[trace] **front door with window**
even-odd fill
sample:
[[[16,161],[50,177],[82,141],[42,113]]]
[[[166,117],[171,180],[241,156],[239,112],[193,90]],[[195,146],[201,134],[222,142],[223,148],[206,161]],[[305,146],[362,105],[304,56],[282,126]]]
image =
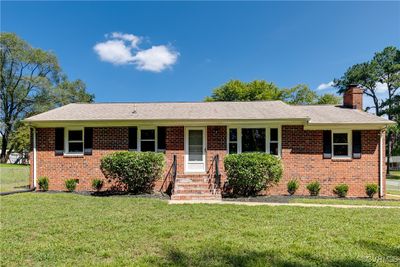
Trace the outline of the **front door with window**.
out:
[[[185,172],[205,172],[206,165],[205,160],[206,157],[205,152],[206,147],[205,146],[205,129],[196,127],[197,128],[186,128],[185,135]]]

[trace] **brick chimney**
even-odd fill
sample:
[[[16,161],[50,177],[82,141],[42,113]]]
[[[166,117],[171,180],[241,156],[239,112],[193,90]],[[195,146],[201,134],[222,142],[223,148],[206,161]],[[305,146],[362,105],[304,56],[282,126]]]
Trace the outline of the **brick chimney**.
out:
[[[343,98],[343,106],[349,108],[363,110],[363,89],[360,88],[356,85],[350,85],[345,92]]]

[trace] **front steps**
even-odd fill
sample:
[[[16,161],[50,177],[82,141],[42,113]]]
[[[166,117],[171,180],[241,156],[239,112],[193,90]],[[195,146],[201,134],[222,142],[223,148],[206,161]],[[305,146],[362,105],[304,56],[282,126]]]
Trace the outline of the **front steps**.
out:
[[[178,175],[175,182],[175,186],[174,191],[171,197],[171,200],[185,200],[183,201],[192,200],[198,200],[213,201],[222,199],[221,194],[219,190],[215,192],[211,189],[212,186],[207,175],[205,174],[192,174],[188,175]]]

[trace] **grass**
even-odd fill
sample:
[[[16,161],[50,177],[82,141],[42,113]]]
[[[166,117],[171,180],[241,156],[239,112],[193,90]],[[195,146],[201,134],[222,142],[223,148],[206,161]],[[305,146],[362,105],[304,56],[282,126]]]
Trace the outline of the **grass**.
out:
[[[351,205],[356,205],[377,206],[399,206],[400,208],[400,201],[390,201],[371,199],[348,199],[344,198],[330,199],[314,198],[316,199],[308,198],[295,198],[288,201],[291,203],[302,203],[323,204],[330,204]]]
[[[0,192],[6,192],[19,190],[28,188],[29,183],[29,165],[5,164],[0,164]]]
[[[387,179],[400,179],[400,171],[390,171],[390,173],[387,177]]]
[[[128,265],[151,266],[347,266],[397,266],[400,261],[400,241],[398,236],[400,209],[351,209],[284,207],[219,205],[169,205],[163,200],[122,197],[95,197],[64,193],[25,193],[1,197],[0,216],[1,227],[0,244],[0,266],[41,265],[78,265],[82,266],[93,265],[115,266]]]

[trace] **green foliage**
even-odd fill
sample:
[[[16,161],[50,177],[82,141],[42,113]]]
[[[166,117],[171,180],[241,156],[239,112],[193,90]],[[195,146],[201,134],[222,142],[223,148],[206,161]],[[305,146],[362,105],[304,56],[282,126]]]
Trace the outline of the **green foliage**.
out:
[[[383,51],[375,53],[374,57],[369,61],[353,65],[348,69],[340,79],[334,79],[334,83],[337,88],[339,93],[344,93],[348,86],[355,84],[360,86],[365,89],[364,94],[372,98],[373,102],[373,106],[366,107],[367,111],[371,108],[375,108],[375,114],[379,116],[387,114],[391,120],[391,115],[388,111],[395,96],[400,86],[400,50],[392,46],[388,46]],[[387,97],[381,98],[382,94],[378,95],[377,88],[379,84],[383,84],[387,86]]]
[[[262,190],[266,189],[270,185],[279,182],[282,175],[282,164],[280,159],[272,155],[264,153],[243,153],[241,154],[231,154],[226,156],[224,160],[224,164],[227,175],[227,181],[234,195],[247,196],[255,195]]]
[[[378,185],[376,184],[366,184],[365,189],[365,191],[368,197],[373,198],[374,196],[378,191]]]
[[[308,184],[306,188],[308,189],[311,196],[318,196],[321,188],[320,183],[317,181],[313,182],[312,182]]]
[[[287,190],[290,195],[292,195],[296,192],[299,187],[299,181],[298,183],[297,179],[294,179],[290,180],[287,184]]]
[[[165,164],[165,157],[163,153],[145,152],[116,152],[105,156],[101,160],[101,169],[107,178],[116,180],[117,182],[126,187],[127,190],[132,193],[138,193],[149,192],[153,189],[155,181],[159,180],[162,176]]]
[[[48,177],[39,177],[38,181],[39,189],[43,191],[48,191],[49,185],[49,181]]]
[[[71,192],[75,191],[78,181],[77,179],[69,179],[65,180],[65,186],[68,191]]]
[[[340,184],[336,186],[335,187],[333,191],[334,193],[340,197],[346,197],[347,193],[348,193],[349,187],[347,184]]]
[[[69,82],[66,75],[62,73],[56,57],[53,53],[36,48],[31,47],[27,42],[19,38],[15,33],[0,33],[0,47],[1,85],[0,98],[2,103],[0,124],[4,126],[1,132],[1,149],[0,162],[6,162],[11,152],[15,151],[20,152],[27,148],[26,144],[30,142],[27,127],[21,124],[21,120],[27,117],[59,106],[67,103],[76,102],[89,102],[93,101],[94,96],[87,93],[83,82],[79,80],[71,82]]]
[[[206,97],[204,101],[246,101],[269,100],[277,100],[281,99],[282,92],[280,90],[275,84],[262,80],[256,80],[248,83],[237,80],[231,80],[219,87],[214,89],[211,97]]]
[[[215,89],[211,97],[206,97],[204,101],[251,101],[274,100],[281,100],[287,103],[303,105],[308,104],[340,104],[340,98],[339,98],[332,94],[327,94],[319,96],[306,85],[301,84],[289,89],[280,89],[275,84],[262,80],[256,80],[248,83],[237,80],[232,80]]]
[[[92,188],[97,191],[100,191],[102,188],[104,183],[103,180],[99,179],[95,179],[93,180],[92,181]]]
[[[326,105],[337,105],[341,103],[342,99],[341,97],[334,94],[331,94],[327,93],[318,97],[318,99],[317,104]]]

